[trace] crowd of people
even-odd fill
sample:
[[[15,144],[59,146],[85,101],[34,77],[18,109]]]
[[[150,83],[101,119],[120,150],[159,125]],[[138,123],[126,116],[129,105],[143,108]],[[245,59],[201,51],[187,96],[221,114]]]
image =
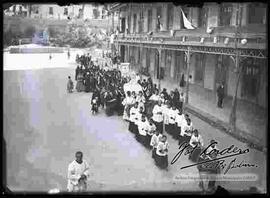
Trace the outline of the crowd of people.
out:
[[[92,106],[91,111],[97,114],[99,106],[104,108],[107,116],[111,116],[115,114],[124,118],[129,124],[128,130],[134,134],[136,140],[140,143],[147,149],[152,150],[152,157],[156,165],[161,169],[168,170],[168,158],[169,144],[165,132],[178,142],[179,146],[187,143],[189,149],[193,150],[188,158],[194,162],[198,162],[201,158],[200,154],[204,145],[202,137],[194,126],[188,114],[184,112],[183,105],[185,101],[184,94],[179,92],[177,88],[168,93],[165,88],[161,91],[158,90],[157,85],[153,83],[151,77],[141,80],[138,74],[134,79],[122,76],[120,71],[115,69],[106,71],[91,61],[91,56],[78,57],[78,62],[82,65],[77,67],[75,74],[76,86],[77,91],[93,92],[91,103]],[[216,146],[210,148],[217,150]],[[199,166],[198,170],[203,170]]]

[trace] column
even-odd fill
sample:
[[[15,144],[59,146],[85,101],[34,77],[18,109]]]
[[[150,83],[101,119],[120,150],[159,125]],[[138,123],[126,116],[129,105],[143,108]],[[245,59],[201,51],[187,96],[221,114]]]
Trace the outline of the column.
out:
[[[241,22],[241,26],[244,26],[248,24],[248,6],[249,4],[247,3],[243,3],[242,6],[242,11]]]
[[[200,21],[199,16],[199,8],[197,7],[193,7],[189,10],[191,10],[191,21],[192,25],[195,25],[193,26],[198,27],[199,23],[199,19]]]
[[[215,3],[212,3],[207,6],[209,7],[208,18],[207,27],[218,27],[219,23],[218,25],[219,21],[219,4]]]
[[[158,71],[159,69],[158,74],[159,72],[158,79],[158,88],[160,92],[161,90],[161,77],[160,79],[161,73],[161,69],[162,55],[162,50],[160,47],[158,50],[159,57],[158,64]]]
[[[181,26],[180,28],[180,23],[181,17],[180,19],[181,14],[180,10],[180,6],[175,6],[174,9],[174,13],[173,28],[175,30],[180,30]]]
[[[153,7],[152,12],[152,28],[153,32],[156,32],[157,30],[157,25],[156,27],[157,21],[157,8],[155,7]]]
[[[170,76],[173,80],[175,76],[175,66],[176,62],[175,59],[176,55],[176,51],[174,50],[172,50],[171,65]]]
[[[167,25],[168,26],[167,22],[168,24],[168,5],[167,3],[163,3],[162,8],[162,23],[161,21],[162,25],[162,29],[160,30],[165,31],[169,30],[168,29]]]
[[[145,9],[144,12],[144,21],[143,28],[143,32],[148,32],[148,9]]]
[[[185,104],[188,104],[189,94],[189,80],[190,64],[190,59],[191,55],[190,51],[190,47],[188,47],[188,51],[185,52],[186,57],[187,69],[186,77],[187,75],[186,86],[185,100]]]

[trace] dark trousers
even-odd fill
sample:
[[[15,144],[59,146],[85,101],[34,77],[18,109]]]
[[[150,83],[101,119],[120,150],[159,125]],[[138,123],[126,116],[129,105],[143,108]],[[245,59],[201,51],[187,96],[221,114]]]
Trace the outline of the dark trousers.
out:
[[[158,130],[162,135],[163,131],[163,122],[155,122],[154,120],[154,122],[156,126],[156,130]]]
[[[218,101],[217,106],[220,108],[222,108],[223,102],[223,97],[218,96]]]

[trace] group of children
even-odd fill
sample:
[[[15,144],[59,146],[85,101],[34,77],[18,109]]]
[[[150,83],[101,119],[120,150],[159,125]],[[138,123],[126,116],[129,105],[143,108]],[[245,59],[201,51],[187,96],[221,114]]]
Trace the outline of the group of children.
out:
[[[151,96],[147,98],[143,92],[144,91],[139,91],[137,95],[135,91],[131,92],[127,90],[126,96],[122,103],[124,107],[123,119],[129,121],[129,131],[134,134],[137,141],[147,148],[152,150],[152,156],[154,159],[156,164],[159,168],[168,170],[168,145],[167,137],[164,133],[164,131],[178,141],[178,144],[181,145],[185,142],[191,150],[193,147],[195,151],[190,155],[190,159],[195,162],[197,161],[199,151],[203,145],[202,137],[194,127],[188,114],[183,114],[182,107],[177,105],[178,103],[164,98],[164,93],[159,94],[158,90],[155,90]]]

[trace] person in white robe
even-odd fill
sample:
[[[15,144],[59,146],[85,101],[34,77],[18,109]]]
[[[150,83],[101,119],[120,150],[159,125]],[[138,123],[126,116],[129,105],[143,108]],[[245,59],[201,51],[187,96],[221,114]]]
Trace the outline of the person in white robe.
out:
[[[163,133],[163,109],[161,105],[161,101],[159,99],[158,104],[155,105],[153,109],[153,116],[152,118],[157,128],[158,131],[159,129],[160,133]]]
[[[87,190],[87,180],[89,177],[89,163],[88,165],[87,161],[83,160],[83,153],[79,151],[75,153],[76,160],[72,161],[68,166],[68,183],[67,188],[68,192],[83,192]]]
[[[141,107],[143,107],[143,111],[145,111],[145,103],[146,101],[142,91],[139,91],[139,93],[136,98],[136,102],[138,102],[138,106]]]
[[[193,153],[192,151],[189,157],[190,160],[194,162],[197,162],[198,158],[203,146],[203,140],[200,134],[199,134],[197,129],[196,128],[193,132],[193,133],[190,140],[189,144],[193,149]]]
[[[148,130],[149,124],[147,120],[146,119],[145,115],[143,114],[141,117],[141,121],[138,121],[138,140],[142,145],[146,147],[147,145],[146,146],[147,141],[146,141]]]
[[[154,94],[150,96],[152,97],[149,98],[149,100],[158,102],[161,98],[160,97],[158,93],[158,90],[155,90]],[[162,102],[162,101],[161,100],[161,102]]]
[[[186,120],[186,122],[184,122],[181,128],[181,131],[179,141],[179,145],[180,145],[185,142],[186,144],[190,144],[189,143],[193,130],[193,126],[191,121],[188,117]]]
[[[186,120],[183,114],[182,113],[181,109],[176,116],[175,120],[176,124],[177,138],[179,140],[181,133],[181,128],[186,124]]]
[[[179,112],[178,108],[177,110],[175,105],[174,104],[171,109],[168,112],[169,121],[169,125],[168,129],[169,135],[170,133],[175,140],[178,136],[176,129],[176,120],[175,122],[176,117]]]
[[[163,135],[157,130],[156,129],[155,134],[153,134],[151,138],[150,145],[152,149],[152,157],[155,161],[156,163],[156,151],[159,141],[161,141],[161,139]]]
[[[163,135],[157,146],[156,152],[157,158],[157,165],[159,168],[168,170],[168,147],[167,136],[165,135]]]
[[[151,141],[151,139],[154,134],[156,130],[156,127],[151,117],[150,120],[148,122],[147,136],[146,140],[146,144],[148,149],[151,149],[150,143]]]
[[[129,118],[130,114],[129,116],[131,106],[135,103],[135,101],[131,95],[131,92],[129,91],[128,90],[125,98],[122,103],[124,107],[123,118],[123,119],[128,121],[129,119]]]

